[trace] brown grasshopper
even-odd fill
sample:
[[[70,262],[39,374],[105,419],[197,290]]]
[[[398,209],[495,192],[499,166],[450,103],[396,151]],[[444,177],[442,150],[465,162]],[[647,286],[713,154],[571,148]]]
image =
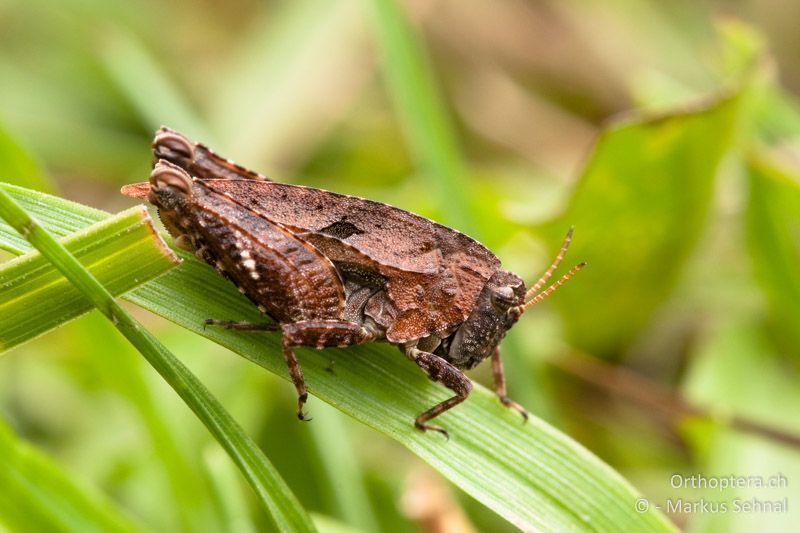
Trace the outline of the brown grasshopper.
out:
[[[210,319],[205,323],[231,329],[281,331],[283,355],[298,394],[298,418],[304,420],[303,406],[309,394],[293,347],[342,347],[374,341],[386,341],[397,346],[429,376],[452,390],[456,395],[421,413],[415,420],[415,427],[447,434],[445,429],[427,422],[467,399],[473,385],[463,372],[491,356],[496,393],[502,403],[528,417],[524,408],[508,398],[499,348],[500,340],[526,310],[541,301],[585,265],[579,263],[556,282],[540,292],[565,255],[572,233],[571,228],[555,261],[529,290],[518,275],[500,269],[500,260],[479,242],[457,231],[410,212],[381,203],[308,187],[277,183],[240,166],[168,128],[160,128],[153,143],[155,163],[148,183],[123,186],[124,195],[147,199],[157,207],[162,221],[179,246],[190,250],[218,270],[274,322],[259,324]]]

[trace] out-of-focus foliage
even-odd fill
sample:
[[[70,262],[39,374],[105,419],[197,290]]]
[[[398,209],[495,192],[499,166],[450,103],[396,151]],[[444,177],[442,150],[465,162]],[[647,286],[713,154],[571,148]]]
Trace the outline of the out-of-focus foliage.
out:
[[[749,165],[750,200],[747,220],[748,239],[756,274],[763,287],[772,310],[771,317],[775,320],[772,329],[774,338],[779,340],[782,348],[793,351],[795,356],[800,356],[793,348],[800,345],[800,278],[797,268],[800,262],[800,186],[795,173],[781,169],[777,162],[769,162],[765,154]]]
[[[631,341],[670,292],[703,227],[712,197],[714,178],[721,159],[730,147],[739,112],[741,96],[712,103],[707,109],[657,117],[620,125],[605,132],[599,140],[564,213],[551,223],[552,244],[556,245],[563,227],[573,224],[581,230],[569,252],[592,265],[582,276],[582,282],[591,286],[590,292],[572,283],[559,292],[558,306],[567,310],[570,337],[577,346],[602,356],[612,356]],[[603,309],[613,309],[614,313],[603,313]]]
[[[47,458],[30,446],[20,441],[4,423],[0,422],[0,479],[3,495],[0,499],[0,512],[3,524],[19,531],[88,531],[129,532],[140,530],[129,518],[118,512],[108,498],[72,480]]]
[[[793,95],[800,87],[799,5],[783,0],[705,1],[469,2],[402,2],[396,11],[409,17],[392,25],[395,3],[375,0],[190,2],[10,1],[0,4],[0,180],[35,188],[113,212],[132,205],[117,193],[118,185],[147,178],[152,131],[163,122],[207,143],[220,152],[277,179],[366,196],[416,211],[474,232],[528,282],[540,276],[569,224],[577,225],[567,263],[588,260],[589,266],[544,303],[526,314],[502,345],[512,396],[601,456],[665,511],[667,500],[788,499],[788,512],[736,513],[670,512],[673,522],[696,531],[786,529],[800,521],[799,450],[761,433],[734,431],[729,423],[735,416],[798,435],[800,216],[800,115]],[[66,485],[95,487],[71,502],[96,518],[113,505],[137,522],[157,530],[268,529],[242,479],[210,459],[218,452],[207,433],[109,325],[90,314],[0,357],[0,415],[13,429],[5,443],[31,442]],[[439,479],[420,484],[421,462],[392,441],[311,399],[312,423],[296,423],[292,386],[201,337],[144,313],[145,324],[206,383],[263,447],[320,528],[402,531],[445,518],[495,532],[510,528],[509,523]],[[670,485],[673,474],[787,476],[784,488],[704,492]],[[636,372],[639,396],[625,395],[625,377],[607,380],[600,389],[571,372],[574,348]],[[704,420],[645,401],[665,386],[706,412]],[[347,356],[346,352],[301,353],[314,373]],[[622,112],[643,116],[614,125],[612,116]],[[483,367],[472,375],[487,384],[491,374]],[[52,526],[55,515],[38,520],[42,530]],[[20,529],[10,513],[0,523]],[[266,347],[265,364],[280,367]]]

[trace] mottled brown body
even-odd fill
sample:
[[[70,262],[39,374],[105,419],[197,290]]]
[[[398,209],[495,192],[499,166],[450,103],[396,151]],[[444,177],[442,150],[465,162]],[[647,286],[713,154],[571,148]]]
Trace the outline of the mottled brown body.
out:
[[[442,333],[466,320],[473,308],[478,295],[489,278],[499,269],[500,263],[494,254],[470,237],[414,214],[381,203],[307,187],[268,182],[210,180],[205,183],[208,188],[228,197],[245,209],[287,228],[342,268],[379,274],[386,280],[385,289],[397,313],[387,328],[386,337],[390,342],[401,344],[436,333]]]
[[[281,330],[284,355],[298,394],[298,417],[304,418],[302,408],[308,393],[292,346],[346,346],[381,339],[397,345],[430,376],[457,394],[416,417],[416,427],[447,432],[426,422],[467,398],[472,386],[461,370],[470,368],[492,355],[496,389],[503,403],[527,416],[523,408],[506,397],[498,344],[526,308],[541,300],[582,265],[572,270],[555,285],[526,302],[526,298],[540,289],[563,257],[569,236],[554,264],[529,292],[520,277],[500,269],[500,262],[492,252],[466,235],[409,212],[376,202],[313,188],[277,183],[219,156],[206,147],[163,127],[154,140],[155,165],[149,183],[123,187],[123,193],[148,200],[159,208],[160,217],[179,245],[191,250],[223,274],[276,323],[253,324],[214,320],[207,323],[243,330]]]

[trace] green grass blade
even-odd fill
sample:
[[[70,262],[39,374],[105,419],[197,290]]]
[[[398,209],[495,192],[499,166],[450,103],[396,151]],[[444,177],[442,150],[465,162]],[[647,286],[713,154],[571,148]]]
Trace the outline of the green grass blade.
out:
[[[405,15],[395,0],[371,0],[374,16],[375,35],[382,53],[381,69],[400,119],[404,127],[406,139],[421,169],[434,183],[440,206],[448,206],[441,214],[444,222],[469,234],[479,236],[478,229],[471,216],[470,199],[466,188],[467,174],[452,122],[444,105],[427,58],[421,36],[411,27]]]
[[[132,532],[141,530],[98,492],[75,482],[73,476],[62,471],[45,456],[23,442],[0,419],[0,530],[4,526],[13,531],[40,532],[62,531],[83,532]]]
[[[517,415],[502,407],[491,392],[478,385],[464,404],[442,416],[440,422],[452,432],[449,443],[435,435],[423,434],[413,427],[413,418],[424,409],[447,397],[449,391],[430,381],[394,348],[374,344],[342,350],[299,350],[299,355],[311,393],[356,419],[384,433],[409,448],[469,494],[522,529],[592,529],[598,531],[672,531],[672,525],[654,508],[640,515],[633,507],[638,494],[621,476],[576,442],[537,418],[524,425]],[[288,380],[288,375],[279,348],[279,338],[271,334],[239,332],[202,327],[204,319],[213,318],[257,321],[263,319],[253,305],[208,266],[183,253],[184,263],[159,278],[128,294],[126,299],[211,339]],[[48,196],[39,194],[37,202],[15,188],[6,188],[34,214],[47,209]],[[335,361],[335,376],[328,371],[332,357]],[[76,218],[78,228],[82,217]]]
[[[35,221],[4,191],[0,189],[0,216],[37,248],[54,266],[98,308],[140,352],[197,415],[232,458],[256,492],[257,496],[280,530],[303,531],[315,531],[309,517],[269,461],[251,439],[194,375],[114,300],[112,295],[72,256],[68,250]]]
[[[162,473],[167,486],[160,499],[163,506],[163,517],[147,514],[148,522],[163,530],[192,532],[206,528],[210,517],[207,506],[209,493],[207,485],[196,468],[196,454],[187,451],[179,442],[185,442],[172,412],[166,409],[160,384],[151,379],[149,366],[140,355],[100,313],[93,313],[84,317],[71,327],[75,339],[67,350],[80,352],[86,359],[82,366],[92,373],[105,392],[117,395],[135,409],[138,420],[146,430],[145,454],[151,454],[159,463],[151,465]],[[152,487],[153,491],[158,491],[161,487]]]
[[[90,207],[53,196],[16,186],[0,183],[0,189],[8,192],[28,210],[35,211],[37,220],[56,237],[63,237],[108,218],[110,214]],[[32,245],[9,225],[0,223],[0,248],[17,255],[36,249]]]
[[[130,209],[64,238],[62,244],[114,295],[119,295],[160,275],[177,264],[178,259],[161,239],[154,239],[152,222],[146,209],[140,207]],[[0,353],[40,335],[91,310],[93,305],[77,290],[39,253],[32,252],[0,265]]]

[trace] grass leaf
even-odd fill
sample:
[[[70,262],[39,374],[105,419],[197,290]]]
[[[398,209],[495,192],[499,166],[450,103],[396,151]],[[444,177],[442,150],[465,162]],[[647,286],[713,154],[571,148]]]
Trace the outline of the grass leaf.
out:
[[[522,529],[573,529],[659,531],[672,531],[672,526],[655,508],[640,514],[633,507],[639,493],[617,473],[576,442],[537,418],[524,425],[517,414],[504,409],[490,391],[478,385],[464,404],[442,416],[440,422],[452,432],[449,443],[435,435],[421,433],[413,427],[413,418],[422,410],[447,397],[449,391],[430,381],[394,348],[375,344],[346,349],[299,350],[299,357],[312,394],[408,447],[459,487]],[[279,336],[272,334],[239,332],[203,327],[204,318],[214,318],[258,321],[264,318],[232,285],[187,253],[183,263],[163,276],[128,294],[125,298],[233,350],[244,357],[288,380],[288,373],[279,350]],[[5,187],[35,215],[48,209],[49,196],[39,194],[36,200],[19,188]],[[332,357],[335,361],[334,374],[329,371]],[[81,223],[81,215],[75,221],[77,230]],[[63,200],[53,201],[64,208]]]
[[[196,377],[154,337],[128,314],[113,298],[111,294],[80,263],[61,243],[54,238],[4,191],[0,188],[0,216],[32,244],[87,298],[96,306],[140,352],[187,404],[214,436],[235,462],[255,491],[260,501],[280,530],[303,531],[315,531],[311,520],[274,468],[258,447]]]
[[[178,259],[161,239],[153,239],[153,225],[145,207],[134,207],[63,238],[63,245],[114,295],[119,295],[160,275],[178,263]],[[32,252],[0,265],[0,353],[38,336],[93,309],[93,305],[37,252]]]

